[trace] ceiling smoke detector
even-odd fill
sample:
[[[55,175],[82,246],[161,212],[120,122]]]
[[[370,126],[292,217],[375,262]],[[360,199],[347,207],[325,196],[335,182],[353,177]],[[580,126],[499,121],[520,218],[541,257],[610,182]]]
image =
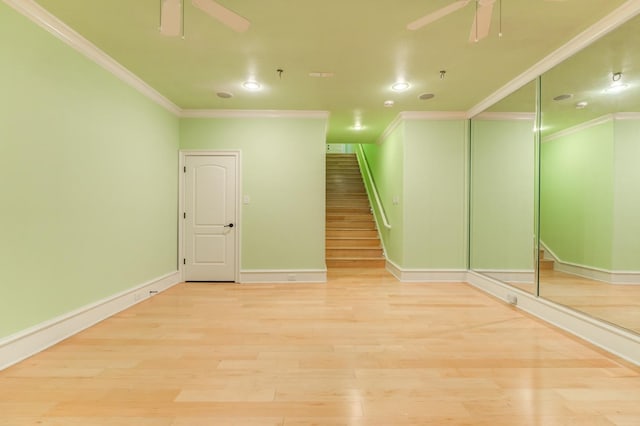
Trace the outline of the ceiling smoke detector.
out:
[[[224,99],[228,99],[233,97],[233,94],[229,92],[220,91],[215,94],[220,98]]]
[[[431,93],[424,93],[420,95],[417,97],[421,100],[427,100],[431,99],[435,97],[435,94]]]

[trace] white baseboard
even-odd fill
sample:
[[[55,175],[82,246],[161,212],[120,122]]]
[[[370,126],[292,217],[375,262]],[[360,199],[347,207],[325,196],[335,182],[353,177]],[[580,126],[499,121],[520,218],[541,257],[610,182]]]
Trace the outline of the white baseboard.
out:
[[[629,331],[613,326],[582,313],[554,303],[505,284],[470,270],[467,275],[467,282],[473,286],[519,308],[541,319],[624,359],[640,366],[640,336]]]
[[[555,262],[554,270],[594,280],[617,285],[623,284],[632,285],[640,285],[640,272],[632,271],[608,271],[581,265],[578,265],[560,261]]]
[[[0,371],[29,357],[83,330],[88,328],[105,319],[123,310],[173,286],[181,281],[179,272],[175,271],[114,295],[55,318],[36,325],[0,340]]]
[[[640,271],[614,271],[568,262],[561,259],[541,241],[541,246],[545,253],[545,255],[549,255],[554,262],[554,270],[606,283],[619,285],[623,284],[634,285],[640,285]]]
[[[386,262],[386,269],[400,281],[403,282],[465,282],[467,270],[460,270],[456,269],[448,270],[447,269],[441,270],[403,269],[388,259]]]
[[[499,270],[477,269],[473,269],[474,271],[498,280],[504,282],[512,283],[531,284],[535,284],[535,274],[534,270]]]
[[[240,283],[252,284],[255,283],[327,283],[327,269],[322,270],[244,270],[240,271]]]

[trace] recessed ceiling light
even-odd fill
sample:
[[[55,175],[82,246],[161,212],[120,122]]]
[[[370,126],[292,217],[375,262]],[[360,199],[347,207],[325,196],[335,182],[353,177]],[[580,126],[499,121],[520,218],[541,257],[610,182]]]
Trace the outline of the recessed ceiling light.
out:
[[[247,81],[242,84],[244,88],[251,91],[255,91],[260,90],[261,86],[260,83],[256,82],[257,81],[249,80],[251,81]]]
[[[388,100],[384,101],[384,106],[388,108],[390,108],[394,106],[395,102],[392,100]]]
[[[221,92],[217,92],[216,94],[219,98],[228,99],[233,97],[233,94],[229,92],[219,91]]]
[[[586,101],[583,101],[576,103],[575,107],[577,108],[575,109],[583,109],[587,107],[588,106],[588,102]]]
[[[435,94],[431,93],[424,93],[418,96],[420,97],[417,97],[421,100],[427,100],[431,99],[435,97]]]
[[[565,100],[570,99],[573,97],[573,94],[562,94],[553,98],[554,101],[561,101]]]
[[[628,84],[622,82],[623,75],[622,72],[617,72],[612,74],[612,82],[609,87],[605,89],[605,93],[610,93],[615,94],[623,91],[628,88]]]
[[[392,90],[398,92],[406,91],[407,90],[411,87],[409,83],[408,82],[400,81],[395,83],[391,86],[391,88]]]

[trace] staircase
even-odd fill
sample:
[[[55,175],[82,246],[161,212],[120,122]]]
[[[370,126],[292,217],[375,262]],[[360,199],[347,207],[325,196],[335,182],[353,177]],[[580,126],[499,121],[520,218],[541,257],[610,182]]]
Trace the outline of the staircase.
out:
[[[379,268],[385,266],[385,261],[376,226],[355,154],[326,154],[326,263],[328,268]]]
[[[540,270],[554,270],[554,260],[545,258],[545,250],[540,248],[539,253],[539,266]]]

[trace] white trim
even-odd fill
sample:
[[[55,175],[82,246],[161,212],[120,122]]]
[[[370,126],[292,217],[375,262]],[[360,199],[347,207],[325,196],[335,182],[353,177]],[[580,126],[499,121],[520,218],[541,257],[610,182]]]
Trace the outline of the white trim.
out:
[[[400,114],[399,113],[386,128],[377,140],[376,143],[379,145],[383,143],[396,129],[403,122],[402,118]]]
[[[555,263],[554,270],[602,282],[609,284],[624,285],[640,285],[640,272],[634,271],[609,271],[598,268],[583,265],[575,264],[568,262],[556,261]]]
[[[365,186],[371,207],[374,201],[376,205],[382,224],[386,229],[391,230],[392,227],[388,220],[384,207],[381,201],[374,181],[368,163],[362,144],[358,144],[358,153],[355,154],[361,171],[365,171],[366,177],[372,192],[373,192],[373,201],[367,186]],[[378,231],[380,230],[380,226],[378,216],[374,214],[374,217]],[[383,251],[384,249],[384,243],[383,245]]]
[[[182,110],[180,114],[181,118],[300,118],[323,119],[328,119],[331,114],[327,111],[316,111],[294,110],[204,110]]]
[[[630,362],[640,366],[640,335],[634,333],[593,318],[585,314],[541,298],[469,270],[466,280],[469,284],[483,291],[508,303],[514,295],[517,299],[516,307],[570,333]]]
[[[618,112],[613,114],[615,120],[640,120],[640,112]]]
[[[465,282],[467,270],[465,269],[439,269],[435,270],[427,269],[406,269],[400,267],[392,261],[387,259],[386,262],[386,269],[400,281],[403,282],[432,282],[436,283],[449,282]]]
[[[236,159],[236,213],[234,221],[236,225],[236,240],[235,244],[236,250],[236,265],[234,273],[234,281],[239,283],[240,277],[241,249],[242,233],[241,215],[242,201],[241,203],[242,191],[242,156],[240,150],[230,150],[186,149],[179,151],[179,172],[178,215],[178,266],[181,279],[184,281],[184,265],[183,261],[185,254],[184,216],[185,208],[184,202],[185,192],[185,176],[184,169],[186,165],[186,156],[234,156]]]
[[[33,0],[2,0],[8,5],[77,51],[144,95],[151,100],[175,115],[180,115],[181,109],[176,105],[115,60],[50,13]]]
[[[465,112],[451,111],[403,111],[405,112],[400,112],[388,126],[377,140],[376,144],[382,144],[389,136],[403,121],[416,120],[466,120],[467,116]]]
[[[505,120],[506,121],[534,121],[536,117],[536,112],[483,112],[473,117],[474,120],[491,121]]]
[[[579,124],[562,130],[547,136],[542,139],[543,143],[552,141],[590,128],[612,121],[616,118],[614,114],[607,114],[596,118]]]
[[[243,284],[270,283],[289,283],[293,284],[306,283],[327,283],[327,269],[309,270],[294,270],[244,270],[240,271],[240,278],[239,282]]]
[[[640,12],[640,0],[629,0],[622,5],[593,25],[550,54],[527,70],[503,86],[495,92],[473,107],[467,113],[467,117],[470,118],[480,113],[528,83],[603,36],[632,18]]]
[[[459,111],[405,111],[398,114],[402,120],[436,120],[440,121],[445,120],[466,120],[468,119],[465,112]]]
[[[545,251],[545,254],[549,254],[554,262],[554,270],[586,278],[611,284],[621,285],[625,284],[630,285],[640,285],[640,271],[620,271],[608,270],[591,266],[583,265],[561,260],[543,241],[540,241],[541,248]]]
[[[498,280],[502,282],[510,283],[533,284],[535,283],[535,272],[533,269],[529,270],[501,270],[479,269],[473,269],[473,271],[490,277]]]
[[[174,271],[139,285],[78,309],[41,323],[0,340],[0,371],[58,343],[71,336],[96,324],[101,321],[118,313],[181,282],[178,271]]]

